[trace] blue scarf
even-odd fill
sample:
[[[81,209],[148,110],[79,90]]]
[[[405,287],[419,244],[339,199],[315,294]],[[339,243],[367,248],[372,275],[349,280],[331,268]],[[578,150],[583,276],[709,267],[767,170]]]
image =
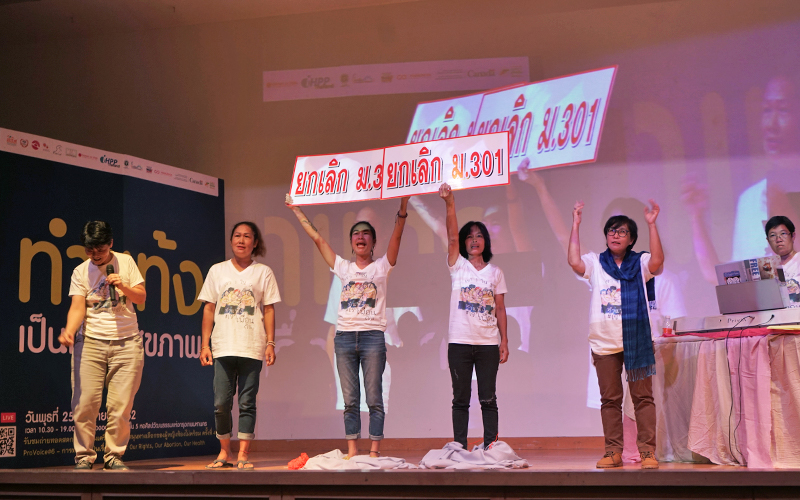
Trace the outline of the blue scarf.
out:
[[[609,249],[598,256],[602,267],[608,275],[621,282],[621,299],[624,363],[627,374],[627,380],[631,382],[641,380],[655,374],[655,365],[648,311],[648,301],[655,301],[654,279],[648,280],[647,296],[642,282],[641,265],[641,256],[644,252],[638,253],[628,250],[621,265],[617,266]]]

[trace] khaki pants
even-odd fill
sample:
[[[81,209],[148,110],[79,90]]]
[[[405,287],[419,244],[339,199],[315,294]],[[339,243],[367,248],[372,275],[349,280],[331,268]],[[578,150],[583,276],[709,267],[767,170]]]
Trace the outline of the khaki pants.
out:
[[[624,356],[623,352],[607,355],[598,355],[592,352],[593,363],[596,369],[601,398],[601,416],[605,440],[605,451],[610,451],[622,454],[623,449],[623,423],[622,416],[623,388],[622,373],[624,362]],[[656,443],[656,414],[652,386],[652,376],[635,382],[628,382],[629,389],[634,406],[637,430],[637,447],[640,452],[655,451]]]
[[[90,338],[80,335],[76,339],[73,351],[72,364],[72,405],[74,425],[74,446],[76,454],[76,463],[84,458],[94,462],[98,456],[94,448],[97,421],[104,387],[108,388],[106,404],[107,412],[104,461],[124,455],[130,435],[130,417],[134,399],[140,385],[144,361],[144,354],[141,335],[136,335],[126,339],[109,341]]]

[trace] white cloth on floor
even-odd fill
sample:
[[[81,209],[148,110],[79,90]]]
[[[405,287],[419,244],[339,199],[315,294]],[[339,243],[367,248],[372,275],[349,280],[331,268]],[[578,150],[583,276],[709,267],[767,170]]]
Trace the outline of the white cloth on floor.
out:
[[[440,469],[513,469],[529,467],[529,463],[517,455],[509,445],[502,441],[495,441],[485,451],[482,443],[474,448],[471,452],[465,450],[460,443],[452,442],[446,444],[442,450],[432,450],[427,453],[419,464],[421,468]]]
[[[368,455],[359,455],[345,459],[346,455],[337,449],[326,453],[312,457],[306,463],[301,470],[367,470],[390,469],[400,469],[417,468],[415,465],[407,463],[404,459],[393,457],[379,457],[373,458]]]

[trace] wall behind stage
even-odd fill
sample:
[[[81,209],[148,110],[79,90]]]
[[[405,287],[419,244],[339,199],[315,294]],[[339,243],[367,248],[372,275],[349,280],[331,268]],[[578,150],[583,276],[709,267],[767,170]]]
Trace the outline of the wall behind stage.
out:
[[[0,309],[1,326],[0,345],[0,467],[35,467],[72,464],[74,459],[71,407],[71,353],[56,340],[64,327],[70,302],[68,294],[72,270],[86,258],[79,234],[87,220],[108,220],[114,231],[113,251],[131,253],[146,280],[147,299],[143,309],[137,305],[138,325],[144,336],[145,360],[142,382],[133,406],[131,439],[125,459],[138,459],[215,453],[219,447],[214,433],[211,383],[214,371],[199,364],[201,303],[194,300],[210,266],[223,259],[223,196],[213,196],[143,180],[0,151],[0,217],[3,221],[0,249],[4,258],[0,278],[6,290]],[[96,448],[102,458],[105,406],[98,420]],[[167,239],[154,240],[154,231],[164,231]]]
[[[330,324],[324,320],[332,277],[282,202],[296,156],[375,148],[404,142],[417,102],[458,95],[447,92],[262,103],[262,71],[390,62],[512,56],[528,56],[533,81],[614,64],[619,65],[597,163],[543,171],[523,182],[515,178],[511,188],[485,189],[456,194],[461,220],[484,219],[494,228],[498,263],[512,280],[508,304],[516,309],[510,321],[511,361],[500,370],[500,430],[504,436],[598,435],[602,433],[586,339],[589,296],[586,286],[571,275],[561,245],[575,199],[587,202],[582,239],[585,250],[602,251],[601,223],[609,212],[624,211],[641,219],[642,203],[653,197],[663,206],[659,222],[667,253],[667,278],[662,280],[661,311],[670,315],[704,316],[718,313],[712,284],[703,276],[709,262],[767,253],[760,224],[775,208],[762,203],[765,184],[784,187],[785,210],[793,209],[796,141],[790,125],[783,152],[776,149],[773,123],[763,119],[762,101],[771,81],[786,72],[797,86],[800,4],[792,0],[738,1],[717,0],[564,2],[439,0],[131,33],[0,47],[0,96],[0,125],[121,151],[226,178],[226,228],[241,219],[257,220],[265,234],[269,254],[260,260],[274,268],[284,301],[276,307],[279,348],[277,364],[263,374],[257,439],[341,437],[343,430],[329,348]],[[430,195],[411,211],[396,273],[390,279],[389,302],[396,326],[390,333],[389,361],[391,368],[386,434],[390,437],[449,436],[449,377],[440,355],[446,327],[447,276],[441,239],[419,215],[425,210],[442,217],[442,202]],[[307,212],[341,255],[347,255],[344,233],[359,211],[380,221],[378,253],[383,252],[397,206],[390,202],[309,208]],[[480,436],[479,412],[472,413],[473,434]],[[782,116],[795,116],[791,98]],[[641,236],[636,248],[645,249],[648,241]],[[734,241],[752,241],[756,247],[744,247]],[[755,218],[737,217],[737,212],[756,214]]]

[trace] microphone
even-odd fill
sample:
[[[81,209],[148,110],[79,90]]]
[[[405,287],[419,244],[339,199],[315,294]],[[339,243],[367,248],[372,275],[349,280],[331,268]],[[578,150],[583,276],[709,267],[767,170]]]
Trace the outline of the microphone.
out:
[[[110,284],[109,285],[109,299],[112,301],[118,301],[118,297],[115,286]],[[115,271],[113,265],[109,264],[108,266],[107,264],[106,271],[107,275],[113,274]]]

